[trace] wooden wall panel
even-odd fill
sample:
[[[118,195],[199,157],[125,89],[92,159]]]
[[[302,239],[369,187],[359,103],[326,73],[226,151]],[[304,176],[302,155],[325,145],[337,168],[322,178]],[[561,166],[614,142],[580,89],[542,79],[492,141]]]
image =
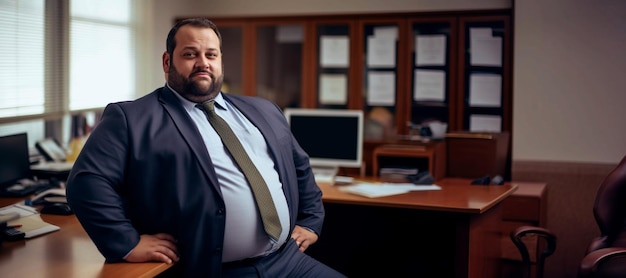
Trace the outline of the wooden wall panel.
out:
[[[599,234],[593,215],[593,204],[597,189],[604,178],[617,164],[604,164],[561,162],[529,161],[512,161],[512,181],[523,181],[546,182],[548,186],[547,217],[547,228],[553,231],[557,236],[557,248],[554,254],[546,260],[545,277],[576,277],[578,266],[591,239]]]

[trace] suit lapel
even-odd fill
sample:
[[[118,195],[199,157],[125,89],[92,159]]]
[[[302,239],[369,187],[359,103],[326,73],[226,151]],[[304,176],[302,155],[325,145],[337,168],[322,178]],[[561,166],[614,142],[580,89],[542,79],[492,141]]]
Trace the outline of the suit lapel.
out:
[[[257,127],[264,137],[269,149],[270,155],[276,166],[280,180],[283,185],[283,190],[286,196],[291,196],[290,191],[290,187],[286,186],[286,182],[284,178],[290,176],[286,173],[286,169],[280,154],[281,150],[281,147],[271,125],[266,116],[259,112],[257,107],[244,99],[234,96],[223,94],[224,98],[235,106]],[[290,206],[292,200],[288,197],[287,201]]]
[[[269,122],[267,120],[259,111],[255,106],[239,98],[228,96],[230,95],[223,94],[224,98],[235,106],[236,106],[238,110],[246,116],[248,120],[254,124],[257,127],[264,137],[267,144],[268,144],[270,152],[274,161],[278,165],[279,162],[277,158],[278,157],[277,150],[279,148],[278,141],[273,132],[271,132],[272,129]]]
[[[210,158],[202,137],[191,119],[181,104],[179,100],[169,88],[165,87],[160,93],[159,100],[172,119],[184,139],[195,155],[214,189],[221,194],[214,167]]]

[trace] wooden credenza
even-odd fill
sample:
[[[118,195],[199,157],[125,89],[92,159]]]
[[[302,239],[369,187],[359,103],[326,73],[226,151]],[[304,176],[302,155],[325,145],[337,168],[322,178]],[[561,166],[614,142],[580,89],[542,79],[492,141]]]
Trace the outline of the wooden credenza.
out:
[[[380,169],[385,166],[385,160],[390,161],[394,161],[391,165],[401,164],[414,166],[420,171],[429,171],[436,181],[442,179],[446,176],[446,142],[438,142],[430,145],[404,145],[396,144],[382,145],[374,149],[372,160],[373,176],[378,178]]]
[[[446,176],[451,177],[476,179],[487,175],[491,177],[499,175],[506,179],[508,178],[510,137],[508,132],[498,133],[453,132],[446,134],[447,157],[448,155]]]

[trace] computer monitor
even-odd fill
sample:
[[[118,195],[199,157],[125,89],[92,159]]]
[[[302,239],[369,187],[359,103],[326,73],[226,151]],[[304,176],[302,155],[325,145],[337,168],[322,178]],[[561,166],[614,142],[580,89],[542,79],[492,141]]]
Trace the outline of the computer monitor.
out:
[[[311,165],[317,173],[325,169],[329,169],[335,173],[339,167],[359,168],[362,164],[363,148],[363,114],[362,110],[318,109],[290,108],[286,108],[284,112],[293,134],[300,145],[309,155]]]
[[[0,189],[14,184],[19,180],[29,178],[31,177],[27,133],[20,133],[17,134],[0,137]]]

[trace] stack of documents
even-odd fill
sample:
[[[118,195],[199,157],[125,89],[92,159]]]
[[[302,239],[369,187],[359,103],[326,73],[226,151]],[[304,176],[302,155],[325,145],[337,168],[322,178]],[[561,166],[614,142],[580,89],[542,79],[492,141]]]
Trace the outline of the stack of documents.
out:
[[[25,233],[24,238],[30,238],[55,231],[59,230],[61,228],[43,221],[36,209],[27,205],[15,204],[1,208],[0,209],[0,215],[19,214],[19,218],[7,222],[8,225],[16,227],[16,229]]]
[[[383,179],[405,179],[409,175],[414,175],[418,173],[418,169],[416,168],[408,168],[396,167],[398,168],[390,167],[384,167],[380,169],[380,177]]]
[[[410,183],[360,183],[353,185],[340,187],[339,189],[344,192],[363,196],[372,198],[388,196],[407,193],[411,191],[441,190],[441,187],[437,185],[417,185]]]

